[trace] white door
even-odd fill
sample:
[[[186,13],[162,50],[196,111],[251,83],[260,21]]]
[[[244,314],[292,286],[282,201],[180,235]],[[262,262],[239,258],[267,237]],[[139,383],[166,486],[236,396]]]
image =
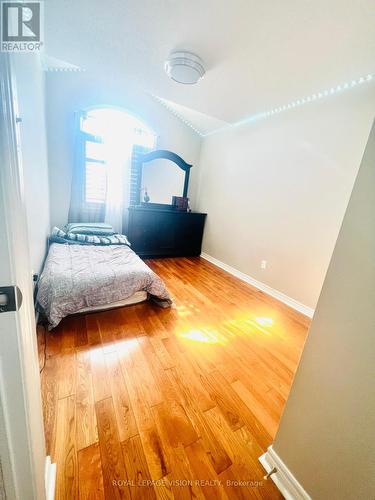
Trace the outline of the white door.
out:
[[[0,54],[0,287],[17,286],[23,295],[16,311],[0,312],[0,451],[2,478],[0,474],[0,491],[5,490],[6,498],[10,500],[45,500],[44,470],[45,466],[45,451],[39,371],[36,342],[31,270],[28,253],[26,219],[23,195],[21,153],[17,120],[18,115],[15,84],[12,79],[10,57],[5,54]],[[0,291],[0,310],[7,299]]]

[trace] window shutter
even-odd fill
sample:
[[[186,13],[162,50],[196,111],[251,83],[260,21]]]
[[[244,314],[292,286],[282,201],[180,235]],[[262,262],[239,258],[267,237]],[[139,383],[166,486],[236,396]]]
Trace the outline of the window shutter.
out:
[[[130,194],[129,198],[130,202],[130,206],[138,205],[140,198],[140,189],[141,187],[139,183],[139,157],[144,154],[152,151],[152,148],[147,147],[139,145],[134,145],[133,147],[131,163],[130,182]]]

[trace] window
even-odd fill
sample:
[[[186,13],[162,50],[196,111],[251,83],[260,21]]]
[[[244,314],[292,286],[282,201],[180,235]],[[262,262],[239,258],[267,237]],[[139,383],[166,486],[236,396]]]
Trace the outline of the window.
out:
[[[115,169],[126,159],[128,147],[140,146],[151,149],[155,147],[156,138],[154,133],[139,120],[123,111],[111,108],[98,108],[83,114],[80,121],[80,132],[83,143],[82,145],[84,169],[84,202],[88,208],[104,206],[107,196],[109,169]]]
[[[85,201],[88,203],[92,203],[101,204],[105,203],[106,195],[106,168],[105,163],[98,163],[86,161],[85,168]]]
[[[84,147],[85,155],[84,161],[85,169],[85,174],[84,187],[85,191],[84,198],[86,203],[103,204],[105,203],[106,195],[107,164],[105,158],[105,152],[104,145],[99,138],[85,134],[86,139]]]

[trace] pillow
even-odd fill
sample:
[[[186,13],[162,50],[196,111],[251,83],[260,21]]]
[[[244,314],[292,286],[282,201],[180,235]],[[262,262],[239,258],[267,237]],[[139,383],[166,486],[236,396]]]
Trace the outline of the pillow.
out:
[[[108,235],[112,235],[116,233],[113,228],[110,224],[102,223],[69,223],[64,227],[64,231],[68,233],[78,234],[99,235],[105,236]]]
[[[100,245],[104,246],[109,245],[124,245],[131,246],[126,236],[121,234],[117,234],[117,233],[105,236],[101,235],[91,235],[75,233],[68,233],[54,226],[50,238],[50,242],[61,243],[77,244],[84,245]]]

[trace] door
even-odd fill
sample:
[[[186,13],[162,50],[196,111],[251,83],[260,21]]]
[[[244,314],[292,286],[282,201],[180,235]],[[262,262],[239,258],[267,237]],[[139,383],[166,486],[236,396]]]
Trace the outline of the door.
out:
[[[28,252],[26,217],[23,197],[21,152],[17,119],[18,115],[15,84],[12,77],[10,57],[4,53],[0,55],[0,287],[17,286],[22,294],[22,301],[18,300],[17,309],[0,313],[0,452],[2,475],[0,479],[0,492],[3,487],[8,500],[45,500],[44,472],[45,466],[45,453],[39,371],[36,342],[31,270]],[[5,296],[0,294],[0,303],[5,301]]]

